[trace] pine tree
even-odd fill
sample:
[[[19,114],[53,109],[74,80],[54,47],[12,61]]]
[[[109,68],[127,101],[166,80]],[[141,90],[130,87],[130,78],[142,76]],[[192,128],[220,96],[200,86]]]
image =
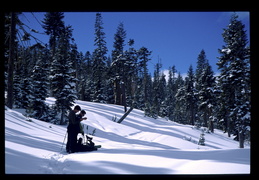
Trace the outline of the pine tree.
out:
[[[160,70],[162,66],[162,64],[161,63],[157,63],[155,66],[154,76],[152,77],[154,77],[152,89],[152,99],[151,103],[152,115],[155,119],[156,118],[159,116],[160,107],[161,103],[160,90],[161,92],[160,85],[160,72],[161,74]]]
[[[167,115],[166,110],[167,112],[166,104],[165,99],[166,101],[166,83],[165,76],[163,72],[161,72],[162,65],[161,63],[157,63],[155,66],[154,76],[152,86],[152,90],[151,95],[152,93],[151,101],[151,105],[152,113],[151,115],[155,118],[157,118],[159,116],[164,117]]]
[[[150,51],[145,47],[141,47],[138,52],[139,62],[138,61],[139,67],[139,75],[141,79],[142,83],[142,88],[141,86],[142,91],[141,94],[143,98],[144,104],[148,102],[149,99],[148,94],[148,71],[147,64],[150,59],[149,56],[151,55],[152,51]]]
[[[177,71],[174,65],[173,67],[169,67],[169,74],[167,86],[166,90],[167,90],[166,104],[167,108],[167,117],[170,119],[168,120],[173,120],[174,115],[174,111],[176,102],[175,96],[177,91],[176,86],[176,73]]]
[[[201,89],[200,85],[199,80],[204,69],[207,67],[208,63],[208,58],[207,60],[206,55],[204,50],[203,48],[198,56],[197,61],[197,65],[195,73],[196,86],[194,87],[199,91]]]
[[[194,125],[196,117],[197,107],[197,103],[196,90],[194,86],[194,74],[193,69],[191,64],[190,66],[187,75],[187,77],[183,80],[179,72],[178,77],[175,82],[176,93],[175,96],[175,103],[173,113],[173,120],[184,124],[189,124]]]
[[[167,116],[167,108],[166,101],[167,93],[166,86],[167,88],[167,83],[165,77],[166,77],[164,73],[162,72],[160,77],[159,80],[159,90],[160,88],[159,95],[160,98],[159,99],[160,104],[159,113],[158,115],[161,117],[163,117]]]
[[[47,121],[48,117],[48,107],[45,103],[46,98],[48,94],[48,66],[47,61],[48,57],[47,50],[41,48],[38,54],[37,62],[32,71],[32,74],[31,79],[33,83],[32,84],[33,88],[32,89],[32,95],[30,96],[29,105],[26,111],[30,114],[29,115],[37,119]]]
[[[195,96],[196,91],[194,87],[194,74],[192,65],[191,64],[187,73],[187,76],[185,80],[185,94],[186,108],[186,112],[189,124],[194,125],[195,119],[195,115],[197,110],[196,103],[197,102],[196,95]]]
[[[114,43],[113,45],[114,49],[112,52],[112,62],[110,70],[111,82],[113,82],[114,86],[114,90],[115,104],[120,105],[125,105],[126,101],[125,97],[125,80],[126,82],[125,75],[125,66],[126,58],[124,57],[123,48],[125,46],[124,42],[126,37],[126,30],[125,32],[123,23],[120,23],[118,26],[117,31],[114,36]],[[125,99],[125,102],[122,100]],[[124,95],[123,93],[124,91]]]
[[[209,117],[208,114],[208,110],[207,106],[208,104],[207,99],[208,101],[208,94],[210,94],[212,92],[206,89],[208,88],[207,81],[207,75],[209,63],[208,64],[208,59],[206,58],[206,54],[203,48],[197,58],[197,65],[195,73],[195,81],[196,81],[195,85],[197,92],[197,103],[198,107],[197,116],[198,118],[197,125],[202,126],[208,127],[208,121]],[[211,66],[210,69],[211,71]],[[213,72],[212,75],[213,77]]]
[[[13,99],[14,101],[13,94],[13,78],[15,54],[15,47],[16,29],[17,17],[17,13],[13,12],[11,12],[10,15],[10,22],[9,41],[9,45],[8,64],[7,89],[7,103],[6,101],[7,106],[11,109],[13,108]]]
[[[93,59],[91,54],[88,50],[85,55],[85,70],[83,74],[83,87],[82,92],[84,95],[82,100],[89,101],[93,101],[93,97],[94,91],[93,83],[92,78],[93,80]]]
[[[23,105],[24,100],[23,99],[23,93],[24,93],[22,89],[23,85],[23,78],[25,77],[25,73],[28,71],[25,71],[24,59],[24,55],[28,53],[20,53],[20,48],[18,48],[17,52],[18,56],[17,61],[15,63],[14,80],[14,86],[13,90],[14,96],[14,107],[17,108],[24,108]],[[22,51],[26,52],[25,50]]]
[[[71,26],[67,26],[61,35],[59,39],[56,52],[54,57],[54,61],[52,63],[51,70],[53,75],[51,77],[53,89],[54,96],[56,99],[55,106],[58,112],[60,113],[61,117],[59,122],[60,124],[64,124],[66,119],[65,118],[67,111],[71,110],[71,106],[73,105],[75,99],[77,99],[75,86],[76,84],[75,71],[73,68],[73,61],[71,58],[71,53],[70,48],[71,50],[70,40],[72,33]]]
[[[230,20],[230,24],[228,26],[224,31],[222,35],[224,40],[225,44],[219,51],[220,55],[218,63],[217,61],[218,68],[221,72],[219,80],[221,87],[221,95],[225,97],[225,101],[224,106],[228,117],[226,118],[227,124],[228,132],[237,135],[237,140],[239,140],[239,144],[240,148],[244,147],[245,134],[249,132],[250,126],[250,98],[250,62],[249,49],[247,46],[248,42],[244,24],[239,20],[237,15],[233,14]]]
[[[151,74],[147,74],[146,78],[146,82],[145,85],[147,89],[147,95],[148,93],[147,99],[145,102],[144,95],[144,91],[143,77],[139,79],[140,84],[138,90],[139,94],[137,96],[137,102],[136,102],[138,109],[144,110],[145,114],[145,116],[154,117],[152,118],[157,118],[156,110],[152,104],[153,90],[153,83]]]
[[[93,53],[93,91],[94,89],[93,100],[95,102],[105,102],[104,89],[106,81],[105,80],[106,78],[105,73],[107,70],[107,63],[106,65],[107,58],[106,56],[107,50],[105,38],[105,34],[103,30],[103,26],[102,17],[100,13],[96,13],[95,30],[95,36],[94,45],[97,46]]]
[[[13,90],[14,96],[14,107],[17,108],[22,108],[22,101],[23,101],[22,97],[22,93],[23,93],[21,88],[22,86],[21,82],[22,82],[21,72],[20,70],[16,70],[14,76],[14,86]]]
[[[15,107],[27,109],[29,105],[30,101],[30,98],[33,92],[32,91],[33,87],[31,77],[34,64],[35,57],[33,57],[33,53],[35,54],[36,51],[34,47],[25,48],[21,47],[18,48],[18,57],[16,62],[15,63],[16,69],[15,67],[14,78],[14,93],[15,91],[14,97],[14,101]]]
[[[81,75],[82,71],[83,64],[82,59],[79,59],[79,53],[77,49],[77,46],[74,41],[74,38],[71,38],[70,51],[70,59],[74,60],[72,61],[73,65],[72,63],[72,67],[75,71],[76,85],[77,98],[78,96],[79,98],[78,94],[79,90],[79,84],[81,83],[79,79],[80,75]]]
[[[126,31],[124,29],[124,25],[121,21],[121,24],[120,22],[117,28],[117,31],[114,36],[114,45],[113,43],[114,50],[112,52],[112,62],[116,61],[118,56],[123,54],[123,48],[125,45]]]
[[[74,61],[74,68],[76,72],[76,80],[77,78],[76,85],[76,90],[78,99],[82,100],[84,95],[84,88],[86,88],[82,86],[84,86],[84,73],[85,75],[86,66],[84,56],[82,52],[78,52],[77,49],[76,44],[73,44],[72,47],[71,55],[72,59],[76,59]]]
[[[62,12],[47,12],[45,15],[44,19],[42,20],[43,26],[41,26],[45,29],[45,33],[50,36],[49,39],[50,55],[49,62],[47,63],[51,64],[54,60],[54,57],[56,53],[57,45],[57,43],[62,33],[64,32],[65,26],[63,19],[64,17],[64,13]],[[52,87],[55,87],[52,85],[52,81],[49,82],[50,96],[53,96],[53,91]],[[50,75],[55,75],[50,72]]]
[[[129,39],[128,43],[129,47],[129,49],[124,52],[125,60],[126,58],[125,67],[125,72],[124,70],[125,76],[124,75],[125,81],[125,88],[126,94],[127,100],[126,98],[127,105],[131,106],[131,108],[134,104],[136,100],[135,96],[136,94],[137,85],[138,73],[138,68],[137,59],[138,61],[137,50],[132,46],[134,45],[134,41],[133,39]]]
[[[215,119],[213,114],[214,114],[213,110],[215,105],[215,100],[216,102],[214,90],[215,84],[215,79],[214,74],[210,65],[208,64],[206,65],[202,71],[198,80],[200,90],[199,88],[198,94],[199,98],[199,103],[198,107],[203,121],[204,126],[209,128],[211,132],[214,132],[214,119]]]
[[[184,84],[185,82],[182,77],[180,73],[181,72],[178,72],[178,76],[176,80],[176,87],[177,91],[175,97],[175,101],[176,101],[175,105],[173,121],[175,121],[181,123],[185,122],[186,120],[186,104],[184,96],[185,96],[185,88]]]
[[[45,33],[48,35],[50,35],[49,44],[51,51],[51,56],[54,57],[55,52],[56,48],[56,44],[58,39],[64,30],[65,27],[63,19],[64,17],[64,13],[62,12],[47,12],[42,22],[43,24],[43,28],[45,29]]]

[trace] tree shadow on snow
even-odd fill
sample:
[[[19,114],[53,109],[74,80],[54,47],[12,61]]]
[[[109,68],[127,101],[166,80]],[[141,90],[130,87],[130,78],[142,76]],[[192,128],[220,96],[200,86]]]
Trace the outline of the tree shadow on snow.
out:
[[[28,154],[30,153],[25,153],[8,148],[5,148],[5,173],[8,174],[44,174],[47,172],[40,166],[45,164],[44,159]]]
[[[149,146],[151,147],[149,148],[155,148],[172,149],[178,149],[171,146],[166,145],[158,143],[159,142],[153,142],[147,141],[136,139],[132,139],[122,136],[119,135],[115,133],[111,132],[106,132],[99,129],[97,133],[97,137],[103,138],[107,139],[111,141],[119,142],[132,145]]]
[[[155,167],[151,167],[135,165],[127,163],[116,162],[108,161],[95,161],[94,164],[84,164],[84,166],[80,166],[77,161],[72,161],[68,163],[70,164],[69,169],[66,169],[65,172],[67,174],[167,174],[172,173],[171,169]],[[75,167],[76,171],[72,171]]]
[[[58,141],[50,140],[48,137],[44,138],[39,137],[24,133],[20,131],[15,130],[7,127],[5,127],[6,131],[5,136],[6,141],[8,141],[20,144],[33,148],[43,149],[45,150],[57,152],[60,150],[62,142]]]
[[[174,159],[197,160],[208,160],[221,162],[230,163],[234,163],[241,164],[250,165],[250,149],[239,149],[217,150],[205,151],[201,151],[169,150],[158,150],[138,149],[112,149],[108,150],[100,150],[106,153],[117,154],[122,154],[129,155],[127,154],[138,155],[147,155],[154,156],[163,157],[174,160]]]

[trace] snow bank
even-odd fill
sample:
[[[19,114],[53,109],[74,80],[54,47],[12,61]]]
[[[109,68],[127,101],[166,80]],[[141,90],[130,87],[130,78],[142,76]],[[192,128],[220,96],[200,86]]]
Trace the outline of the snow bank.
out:
[[[188,125],[183,125],[166,120],[162,118],[156,119],[145,117],[142,111],[134,109],[121,124],[111,121],[115,114],[119,119],[124,113],[124,108],[120,106],[80,101],[76,101],[76,104],[80,105],[82,109],[86,110],[88,119],[83,122],[85,133],[91,133],[95,130],[94,142],[103,146],[98,151],[82,153],[67,154],[65,151],[65,143],[62,149],[62,143],[66,133],[66,126],[55,125],[34,119],[29,119],[23,116],[20,112],[6,108],[5,115],[5,172],[8,174],[246,174],[250,173],[250,147],[246,146],[243,150],[238,148],[238,143],[225,135],[222,131],[216,129],[214,134],[205,133],[205,146],[199,146],[197,144],[201,131]],[[56,101],[52,98],[48,98],[46,102],[52,104]]]

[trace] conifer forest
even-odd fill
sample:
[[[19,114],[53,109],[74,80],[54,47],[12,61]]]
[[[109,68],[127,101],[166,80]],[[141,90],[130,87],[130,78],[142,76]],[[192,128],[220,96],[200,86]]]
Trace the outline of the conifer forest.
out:
[[[106,45],[106,36],[101,13],[96,13],[94,38],[94,51],[81,52],[77,51],[77,45],[73,37],[73,27],[65,25],[63,12],[46,12],[44,17],[41,21],[45,33],[49,38],[49,42],[45,44],[38,40],[35,34],[40,32],[33,29],[29,32],[24,29],[25,24],[19,18],[22,13],[13,12],[5,13],[4,24],[4,49],[5,105],[11,108],[25,108],[28,116],[48,122],[59,124],[66,124],[68,112],[74,104],[74,100],[81,100],[102,103],[123,105],[125,112],[131,107],[145,111],[145,115],[154,118],[163,117],[175,122],[201,127],[207,127],[212,134],[215,128],[220,129],[230,136],[234,135],[242,148],[246,140],[250,141],[251,99],[250,54],[249,40],[243,24],[235,13],[230,17],[228,25],[222,30],[222,37],[224,44],[218,49],[219,55],[217,63],[219,73],[216,77],[203,48],[197,56],[196,70],[191,64],[185,78],[177,70],[173,63],[168,69],[169,75],[167,80],[161,68],[163,64],[159,62],[155,64],[154,72],[150,72],[148,66],[153,50],[143,46],[139,49],[134,49],[134,42],[139,39],[126,39],[126,30],[123,23],[119,23],[114,36],[113,49],[109,49],[110,55]],[[57,100],[54,105],[49,106],[45,103],[46,97],[53,97]],[[24,44],[31,39],[36,39],[37,43],[29,46]],[[126,43],[129,48],[125,48]]]

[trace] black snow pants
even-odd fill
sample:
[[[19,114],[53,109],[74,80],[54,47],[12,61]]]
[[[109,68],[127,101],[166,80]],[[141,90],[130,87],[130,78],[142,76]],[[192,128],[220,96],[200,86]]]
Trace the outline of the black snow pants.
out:
[[[78,125],[69,125],[67,129],[68,135],[66,147],[66,149],[68,153],[72,153],[76,152],[77,148],[77,136],[79,132],[78,131]]]

